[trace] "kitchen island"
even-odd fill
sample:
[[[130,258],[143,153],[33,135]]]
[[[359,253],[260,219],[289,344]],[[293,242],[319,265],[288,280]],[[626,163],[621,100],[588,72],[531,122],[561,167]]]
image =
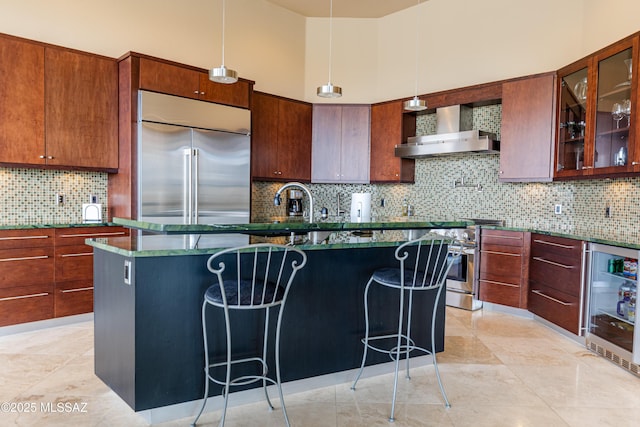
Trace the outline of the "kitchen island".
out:
[[[374,268],[398,265],[393,254],[398,245],[433,228],[462,228],[470,223],[463,221],[396,221],[369,223],[279,224],[279,229],[274,223],[227,226],[174,226],[115,219],[115,223],[143,230],[168,234],[150,235],[132,230],[131,237],[89,240],[94,249],[95,373],[135,411],[145,411],[200,399],[204,390],[203,351],[200,309],[204,292],[213,280],[205,264],[211,254],[242,241],[246,243],[264,241],[286,242],[288,233],[327,232],[321,241],[306,240],[298,246],[307,253],[308,263],[296,276],[284,314],[281,344],[281,362],[283,382],[292,381],[358,368],[363,354],[360,340],[364,334],[363,294],[365,284]],[[371,309],[379,320],[374,327],[376,333],[392,333],[397,326],[397,292],[379,288],[371,297]],[[245,343],[233,342],[246,353],[259,352],[262,345],[258,338],[262,323],[257,315],[243,313],[244,317],[235,332],[243,336]],[[210,310],[211,347],[218,354],[225,353],[223,334],[218,334],[223,316]],[[444,297],[437,308],[436,351],[442,351],[444,344]],[[416,323],[414,329],[418,345],[428,346],[430,325]],[[430,311],[434,294],[418,295],[414,307],[421,306]],[[377,354],[369,358],[369,364],[389,362],[388,356]],[[212,387],[211,395],[220,395],[220,387]]]

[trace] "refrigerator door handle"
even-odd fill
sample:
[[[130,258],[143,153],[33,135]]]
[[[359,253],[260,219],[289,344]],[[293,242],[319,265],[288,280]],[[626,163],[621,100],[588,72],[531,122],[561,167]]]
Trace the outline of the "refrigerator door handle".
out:
[[[193,189],[193,223],[198,224],[199,213],[198,204],[198,191],[200,183],[199,182],[199,149],[194,147],[193,152],[193,173],[192,177],[196,184],[192,187]]]
[[[192,189],[192,160],[191,149],[189,148],[184,150],[183,165],[184,178],[183,181],[183,223],[188,224],[192,224],[193,212],[193,205],[191,187]]]

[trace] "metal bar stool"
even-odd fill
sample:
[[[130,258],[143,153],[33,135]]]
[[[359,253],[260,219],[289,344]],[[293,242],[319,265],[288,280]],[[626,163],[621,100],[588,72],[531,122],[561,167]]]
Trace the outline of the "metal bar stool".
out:
[[[400,358],[403,354],[406,358],[406,378],[410,380],[409,371],[409,358],[412,351],[420,351],[431,355],[437,379],[446,407],[450,407],[440,376],[436,359],[435,344],[436,311],[450,267],[462,253],[462,246],[453,244],[454,240],[430,232],[423,237],[403,243],[395,252],[395,257],[400,263],[399,268],[381,268],[374,271],[364,290],[365,336],[361,341],[365,345],[360,369],[351,387],[353,391],[364,369],[368,349],[387,354],[395,363],[395,372],[390,422],[394,420]],[[399,290],[399,308],[397,333],[384,335],[370,336],[370,329],[368,299],[370,287],[373,283]],[[436,293],[432,309],[430,337],[430,348],[419,347],[411,337],[411,325],[413,301],[413,293],[419,291],[428,291]],[[405,293],[408,293],[406,320],[406,332],[404,328],[405,316]]]
[[[224,402],[220,425],[224,427],[230,387],[251,384],[261,380],[269,409],[274,409],[267,390],[267,382],[277,386],[286,425],[290,426],[282,393],[279,359],[280,355],[279,347],[282,316],[290,287],[296,274],[306,263],[306,254],[299,249],[288,246],[262,243],[227,249],[212,255],[207,262],[207,267],[218,280],[206,290],[202,307],[202,322],[204,349],[205,392],[202,405],[191,426],[195,426],[203,411],[208,397],[210,381],[223,386],[222,391]],[[262,353],[261,357],[234,358],[232,354],[232,337],[231,333],[230,310],[264,310],[264,333]],[[211,364],[207,336],[206,309],[209,305],[223,309],[224,313],[226,338],[226,361]],[[272,307],[279,307],[274,341],[276,380],[268,376],[267,356],[270,312]],[[231,378],[232,366],[255,363],[258,373]],[[217,367],[225,368],[224,380],[215,377],[211,370]]]

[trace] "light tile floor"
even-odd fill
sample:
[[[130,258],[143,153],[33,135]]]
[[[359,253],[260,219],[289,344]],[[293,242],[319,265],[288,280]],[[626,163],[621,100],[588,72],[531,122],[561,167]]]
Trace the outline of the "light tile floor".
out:
[[[577,343],[532,320],[497,312],[469,312],[448,307],[446,325],[446,350],[438,355],[441,373],[452,407],[445,410],[431,365],[414,368],[410,382],[401,377],[395,426],[518,426],[614,426],[640,426],[640,379],[588,351]],[[9,402],[0,406],[0,426],[142,426],[147,424],[93,374],[93,322],[83,323],[0,337],[0,402]],[[351,391],[349,383],[286,396],[287,407],[292,425],[306,427],[355,427],[388,426],[392,374],[361,379],[357,391]],[[230,408],[226,426],[283,426],[282,411],[268,412],[264,402]],[[219,412],[204,414],[199,425],[217,426]],[[191,418],[160,425],[164,427],[188,426]],[[63,403],[62,411],[54,412],[47,408],[57,408],[57,403]]]

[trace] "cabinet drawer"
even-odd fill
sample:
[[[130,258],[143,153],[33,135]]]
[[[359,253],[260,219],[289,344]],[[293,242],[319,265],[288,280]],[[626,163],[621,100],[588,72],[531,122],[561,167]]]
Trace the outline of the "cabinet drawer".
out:
[[[524,235],[522,232],[518,232],[501,230],[491,230],[481,229],[481,242],[483,249],[487,245],[497,245],[501,246],[523,248]]]
[[[56,247],[55,252],[55,278],[56,282],[72,280],[92,280],[93,272],[93,247],[84,244]]]
[[[519,254],[514,254],[506,252],[486,251],[483,249],[480,255],[480,279],[486,279],[492,281],[507,283],[519,286],[521,281],[522,267],[522,256]]]
[[[509,283],[489,280],[480,278],[479,283],[479,299],[482,301],[516,307],[520,307],[520,298],[521,290],[518,284]]]
[[[53,317],[53,302],[54,298],[51,283],[46,285],[28,286],[17,287],[8,289],[0,288],[0,326],[4,326],[47,319]]]
[[[17,230],[0,230],[0,250],[7,249],[34,247],[52,247],[54,243],[54,229],[19,229]]]
[[[579,319],[580,311],[580,298],[540,284],[532,281],[530,284],[530,288],[528,304],[529,311],[577,335],[580,335],[580,323]]]
[[[530,263],[530,280],[544,285],[579,298],[580,292],[580,264],[574,265],[564,264],[565,260],[553,261],[542,256],[532,256]]]
[[[41,248],[17,249],[8,249],[0,250],[0,288],[7,288],[40,284],[49,284],[53,283],[54,277],[54,251],[52,247],[45,247]]]
[[[122,227],[112,227],[98,226],[96,227],[86,227],[70,228],[56,229],[55,234],[55,242],[56,246],[76,245],[85,244],[85,240],[91,238],[103,238],[124,236],[128,235],[128,230]]]
[[[580,266],[582,250],[582,242],[578,240],[569,239],[557,237],[533,234],[531,244],[531,257],[543,257],[546,259],[568,265]]]
[[[55,317],[60,317],[79,314],[93,312],[93,285],[92,280],[81,280],[79,281],[73,281],[56,283],[55,290],[54,313]]]

